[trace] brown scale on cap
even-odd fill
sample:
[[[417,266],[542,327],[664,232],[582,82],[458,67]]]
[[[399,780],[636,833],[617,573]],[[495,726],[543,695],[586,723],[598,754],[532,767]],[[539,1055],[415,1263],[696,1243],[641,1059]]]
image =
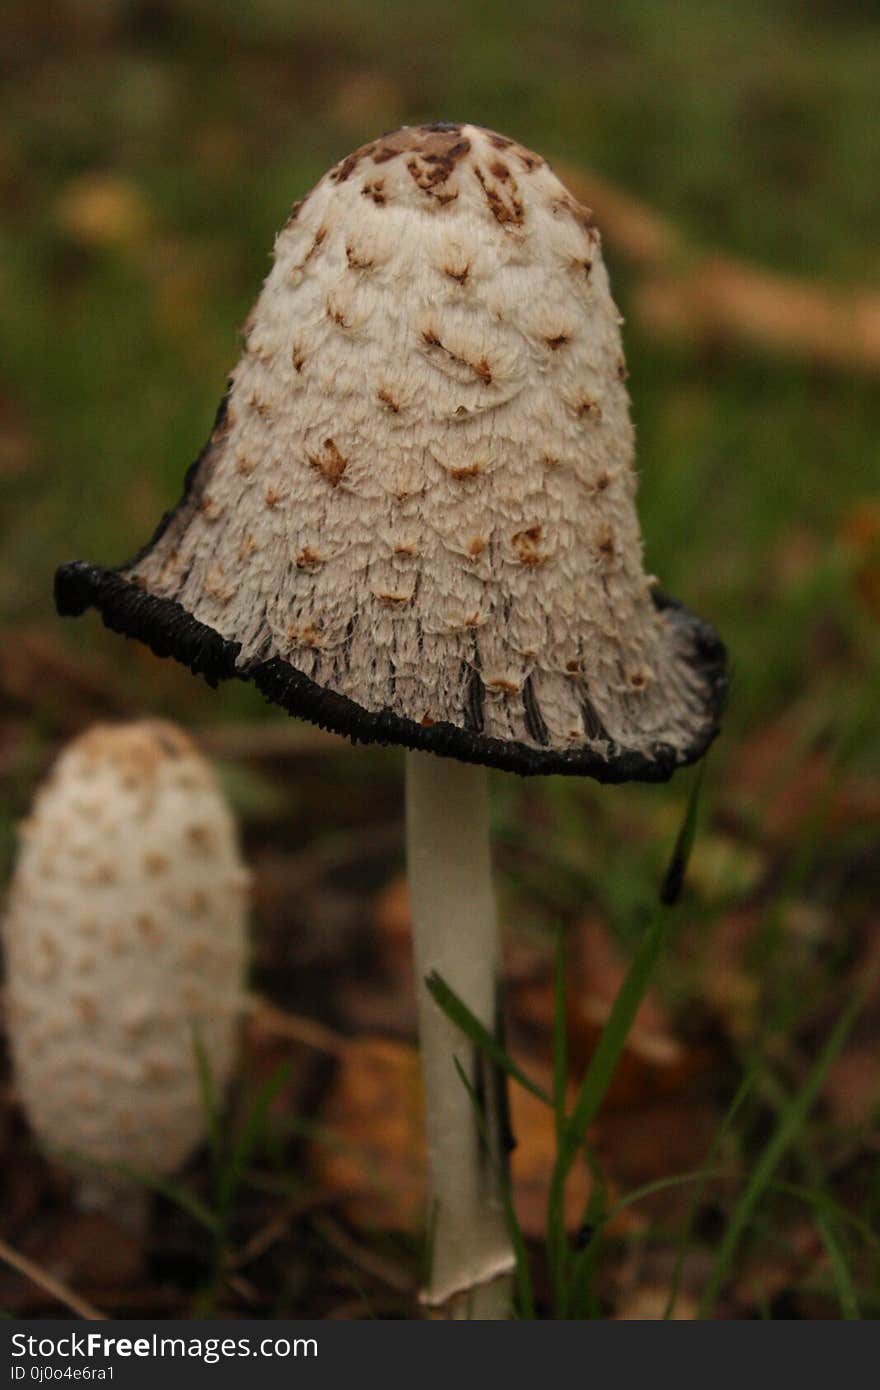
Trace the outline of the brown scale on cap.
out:
[[[521,563],[527,566],[536,566],[544,563],[548,557],[539,548],[544,536],[544,528],[539,523],[512,535],[512,542]]]
[[[272,408],[270,402],[266,399],[256,390],[253,390],[248,400],[248,408],[263,419],[268,419],[272,412]]]
[[[365,185],[361,191],[363,196],[369,199],[376,205],[381,207],[385,205],[387,201],[387,197],[385,191],[385,183],[384,179],[375,179]]]
[[[372,257],[367,257],[357,251],[350,245],[346,245],[346,257],[349,267],[354,270],[364,271],[372,269],[374,265],[374,261]]]
[[[470,264],[466,262],[463,264],[448,264],[443,266],[443,273],[462,287],[466,284],[470,271]]]
[[[320,454],[306,454],[310,466],[322,475],[334,489],[341,481],[348,465],[349,459],[341,453],[332,437],[324,439],[323,449]]]
[[[148,941],[155,942],[162,939],[162,931],[154,916],[146,911],[135,915],[134,927],[137,932]]]
[[[386,387],[379,387],[377,391],[377,396],[380,402],[389,410],[396,415],[400,410],[400,404],[395,398],[390,389]]]
[[[599,529],[596,536],[596,551],[603,562],[607,564],[616,559],[618,554],[618,547],[615,535],[611,527],[605,526]]]
[[[214,843],[215,837],[212,827],[208,823],[198,822],[186,827],[185,836],[188,843],[197,850],[204,852],[210,851]]]
[[[259,550],[260,546],[253,533],[249,531],[243,535],[237,550],[237,559],[242,562],[251,558],[253,554]]]
[[[313,569],[321,566],[324,562],[324,558],[319,551],[307,546],[295,554],[295,563],[298,569]]]
[[[496,184],[490,183],[479,165],[473,165],[473,172],[480,185],[492,215],[498,223],[515,227],[521,227],[525,218],[525,205],[517,190],[515,182],[511,179],[509,189],[506,182],[500,189]]]
[[[602,409],[600,403],[594,398],[586,394],[582,394],[575,403],[575,412],[580,419],[588,419],[595,422],[602,418]]]

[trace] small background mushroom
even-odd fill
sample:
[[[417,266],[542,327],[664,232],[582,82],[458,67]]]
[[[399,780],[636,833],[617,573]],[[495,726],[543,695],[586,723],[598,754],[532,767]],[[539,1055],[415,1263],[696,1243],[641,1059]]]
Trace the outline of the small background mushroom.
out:
[[[36,796],[31,814],[19,829],[20,847],[3,926],[8,1024],[17,1092],[33,1131],[50,1158],[63,1160],[74,1174],[79,1203],[108,1209],[131,1223],[142,1216],[144,1189],[115,1170],[115,1164],[158,1177],[175,1172],[206,1133],[207,1116],[193,1045],[197,1038],[219,1094],[235,1063],[241,1006],[249,877],[238,850],[235,824],[208,762],[180,730],[165,721],[94,726],[66,748]]]

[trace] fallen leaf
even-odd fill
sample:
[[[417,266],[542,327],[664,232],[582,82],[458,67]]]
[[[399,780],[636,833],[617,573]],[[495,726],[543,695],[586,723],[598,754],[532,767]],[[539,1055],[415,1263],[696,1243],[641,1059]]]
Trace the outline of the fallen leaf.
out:
[[[662,1287],[649,1287],[645,1286],[635,1291],[622,1300],[614,1314],[614,1320],[663,1320],[668,1302],[669,1290]],[[672,1320],[696,1320],[698,1307],[697,1300],[680,1292],[675,1302]]]
[[[75,241],[92,248],[126,248],[139,246],[148,231],[151,221],[148,203],[142,190],[131,180],[111,171],[94,171],[73,177],[63,188],[55,204],[55,219],[60,228]]]
[[[409,1044],[378,1038],[350,1040],[320,1117],[321,1137],[311,1144],[311,1161],[322,1187],[341,1194],[344,1212],[359,1229],[422,1230],[425,1218],[426,1192],[421,1076],[417,1050]],[[555,1133],[551,1109],[516,1085],[511,1086],[511,1119],[517,1143],[511,1160],[514,1200],[524,1233],[536,1239],[544,1237],[546,1202],[555,1150]],[[577,1165],[567,1189],[566,1220],[570,1229],[577,1229],[589,1192],[589,1177],[584,1165]]]
[[[852,550],[855,558],[855,584],[857,591],[871,614],[880,619],[880,498],[865,499],[845,513],[839,531]]]

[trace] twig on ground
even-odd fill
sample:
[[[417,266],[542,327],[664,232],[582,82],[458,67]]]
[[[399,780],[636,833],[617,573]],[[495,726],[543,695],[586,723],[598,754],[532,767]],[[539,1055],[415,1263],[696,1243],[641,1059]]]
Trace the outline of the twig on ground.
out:
[[[105,1320],[107,1315],[93,1306],[32,1260],[16,1251],[0,1238],[0,1259],[53,1297],[80,1317],[87,1320]]]

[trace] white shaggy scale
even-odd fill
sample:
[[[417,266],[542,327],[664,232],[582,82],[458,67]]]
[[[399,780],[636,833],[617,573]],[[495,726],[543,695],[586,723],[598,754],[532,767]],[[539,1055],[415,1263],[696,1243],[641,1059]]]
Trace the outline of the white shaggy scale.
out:
[[[635,506],[634,448],[620,331],[595,228],[544,161],[502,136],[466,126],[406,128],[359,150],[323,177],[277,237],[274,264],[246,326],[246,348],[233,374],[227,413],[203,456],[195,485],[158,543],[126,574],[241,646],[238,668],[276,656],[360,706],[429,725],[441,721],[533,747],[563,751],[588,746],[610,757],[610,741],[648,756],[660,742],[684,755],[710,722],[704,679],[693,668],[693,634],[652,603]]]
[[[240,858],[233,821],[208,763],[174,725],[151,721],[117,726],[95,726],[66,749],[38,794],[30,817],[24,826],[4,924],[8,1012],[16,1085],[31,1127],[53,1157],[69,1150],[99,1164],[122,1164],[156,1175],[173,1173],[205,1133],[206,1116],[194,1058],[193,1033],[199,1034],[217,1088],[223,1088],[234,1062],[241,998],[248,875]],[[77,1169],[93,1201],[112,1206],[118,1183],[113,1173],[96,1168]]]

